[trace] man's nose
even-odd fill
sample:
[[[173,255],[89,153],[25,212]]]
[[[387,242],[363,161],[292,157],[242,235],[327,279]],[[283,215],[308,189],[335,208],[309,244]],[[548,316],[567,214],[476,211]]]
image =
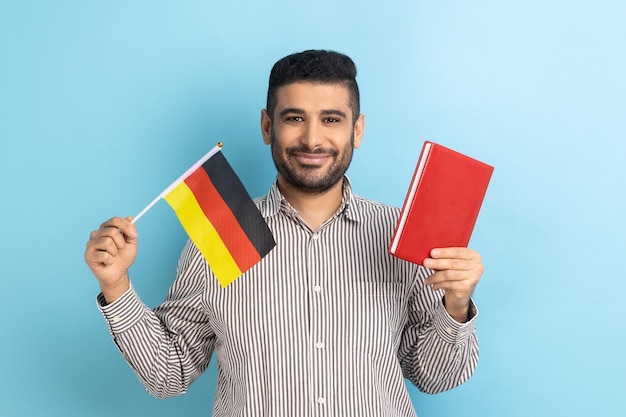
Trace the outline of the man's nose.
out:
[[[311,149],[315,149],[317,147],[322,144],[323,140],[322,134],[322,130],[318,123],[314,121],[307,121],[305,127],[304,131],[301,138],[301,142],[306,145]]]

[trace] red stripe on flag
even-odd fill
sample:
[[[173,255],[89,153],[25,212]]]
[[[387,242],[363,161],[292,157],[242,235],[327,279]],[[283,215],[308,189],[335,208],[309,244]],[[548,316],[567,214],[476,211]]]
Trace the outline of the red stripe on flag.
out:
[[[243,273],[255,264],[261,260],[260,256],[239,224],[236,218],[227,204],[214,186],[208,175],[204,169],[199,168],[188,177],[185,182],[194,195],[203,212],[214,227],[238,266]]]

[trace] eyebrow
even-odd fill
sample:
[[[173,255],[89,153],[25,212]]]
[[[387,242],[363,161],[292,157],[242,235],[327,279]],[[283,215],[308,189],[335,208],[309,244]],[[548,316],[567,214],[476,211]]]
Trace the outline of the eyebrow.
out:
[[[280,117],[284,116],[288,114],[304,114],[305,112],[304,110],[297,108],[284,108],[279,114]]]
[[[288,114],[296,114],[300,115],[305,114],[305,110],[298,108],[284,108],[278,115],[282,117]],[[333,115],[342,117],[347,118],[346,113],[340,110],[332,109],[328,109],[326,110],[322,110],[319,114],[326,116]]]
[[[345,112],[339,110],[331,109],[329,110],[323,110],[321,113],[322,115],[331,116],[333,115],[338,116],[345,118],[347,118],[347,116]]]

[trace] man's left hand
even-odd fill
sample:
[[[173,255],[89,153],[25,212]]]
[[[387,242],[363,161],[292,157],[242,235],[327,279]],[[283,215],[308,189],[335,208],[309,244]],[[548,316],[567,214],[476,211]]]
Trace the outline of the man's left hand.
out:
[[[437,272],[426,279],[425,284],[431,285],[435,291],[441,289],[445,290],[444,300],[446,309],[452,318],[461,323],[467,322],[470,299],[477,284],[484,270],[480,254],[468,248],[462,247],[453,247],[449,248],[437,248],[432,250],[429,258],[424,259],[424,266]]]

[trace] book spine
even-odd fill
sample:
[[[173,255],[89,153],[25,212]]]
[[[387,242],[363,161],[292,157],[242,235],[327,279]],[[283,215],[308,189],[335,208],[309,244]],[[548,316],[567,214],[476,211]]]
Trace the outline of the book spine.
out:
[[[412,206],[415,195],[422,177],[422,174],[426,165],[433,144],[427,140],[422,147],[419,159],[410,184],[409,189],[401,210],[399,220],[398,220],[389,251],[391,254],[395,254],[397,247],[402,235],[407,218]]]

